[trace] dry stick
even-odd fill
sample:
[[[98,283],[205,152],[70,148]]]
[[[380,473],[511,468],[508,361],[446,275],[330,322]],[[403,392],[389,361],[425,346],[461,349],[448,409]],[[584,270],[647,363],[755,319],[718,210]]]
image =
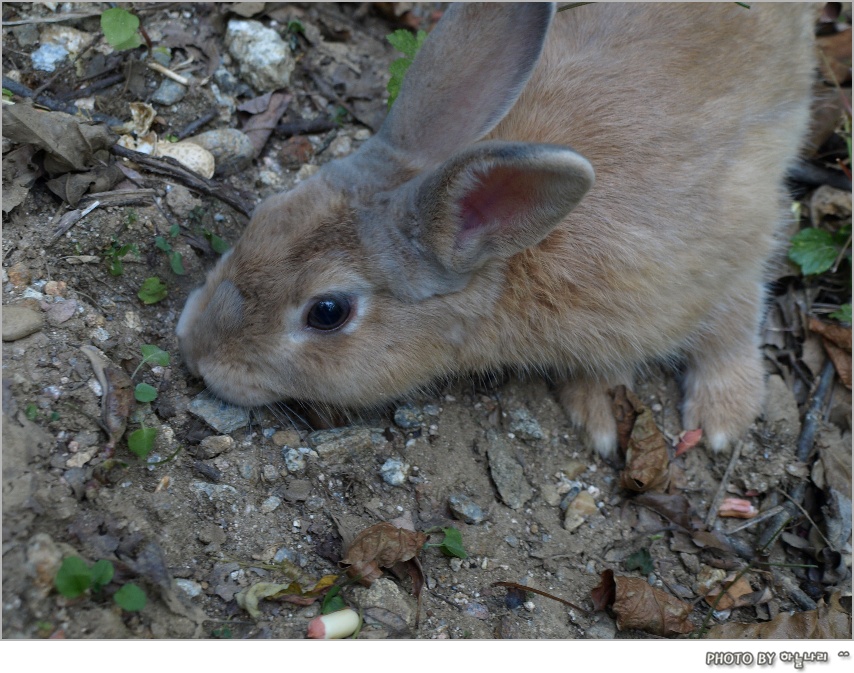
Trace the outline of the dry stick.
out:
[[[57,101],[66,101],[75,98],[84,98],[119,83],[123,82],[125,78],[124,74],[118,73],[106,77],[82,89],[62,94],[57,97]]]
[[[42,84],[33,91],[33,97],[36,98],[43,93],[43,91],[52,85],[55,80],[68,71],[73,69],[80,59],[100,40],[100,36],[96,36],[77,54],[70,64],[59,70]]]
[[[587,610],[576,605],[566,600],[544,591],[514,582],[504,581],[498,581],[491,584],[493,587],[498,586],[517,589],[527,592],[531,592],[551,599],[561,603],[581,612],[585,615],[591,614]]]
[[[90,113],[80,109],[76,106],[72,104],[59,101],[48,95],[42,94],[35,99],[32,90],[25,86],[5,76],[2,79],[2,86],[10,91],[14,94],[26,98],[33,99],[33,102],[38,104],[53,111],[60,111],[73,115],[82,114],[96,121],[105,123],[109,126],[120,126],[123,122],[115,117],[95,112]]]
[[[714,497],[705,521],[706,527],[710,530],[713,528],[717,518],[719,506],[726,493],[727,486],[735,466],[739,460],[743,445],[743,441],[737,441],[734,447],[729,463],[723,476],[719,487]]]
[[[834,378],[835,370],[832,361],[828,358],[825,362],[818,381],[813,392],[796,447],[796,458],[799,462],[806,463],[813,448],[818,421],[820,418]],[[798,512],[793,503],[799,503],[803,500],[807,486],[807,480],[803,479],[792,488],[790,494],[790,501],[783,505],[783,511],[773,518],[761,533],[757,542],[757,549],[761,555],[767,556],[771,548],[790,521],[797,516]]]
[[[301,120],[293,122],[288,122],[277,125],[275,128],[276,133],[286,137],[290,137],[296,135],[322,133],[333,129],[338,126],[333,120],[326,118],[319,118],[317,119]]]
[[[125,148],[117,144],[111,148],[111,153],[117,156],[129,159],[145,167],[153,172],[169,176],[181,182],[190,188],[207,195],[217,198],[248,217],[252,208],[245,203],[242,196],[226,186],[204,178],[169,158],[160,159]]]
[[[216,117],[218,113],[217,108],[212,108],[197,119],[187,125],[177,135],[178,139],[182,140],[192,135],[200,128]]]

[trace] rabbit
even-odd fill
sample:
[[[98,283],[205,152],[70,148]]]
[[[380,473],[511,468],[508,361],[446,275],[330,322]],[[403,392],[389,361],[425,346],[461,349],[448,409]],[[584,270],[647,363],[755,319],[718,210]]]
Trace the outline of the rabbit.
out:
[[[262,201],[241,237],[187,300],[176,330],[185,364],[221,399],[247,407],[288,400],[346,409],[380,405],[449,375],[505,369],[547,373],[558,381],[557,397],[593,447],[606,459],[616,458],[617,430],[607,391],[653,362],[684,363],[683,427],[702,428],[710,448],[719,452],[744,433],[763,408],[764,372],[757,338],[763,311],[763,275],[788,209],[783,177],[798,157],[808,126],[814,68],[813,9],[793,4],[592,4],[557,13],[552,4],[460,4],[449,7],[418,53],[380,130],[352,155],[329,163],[295,188]]]

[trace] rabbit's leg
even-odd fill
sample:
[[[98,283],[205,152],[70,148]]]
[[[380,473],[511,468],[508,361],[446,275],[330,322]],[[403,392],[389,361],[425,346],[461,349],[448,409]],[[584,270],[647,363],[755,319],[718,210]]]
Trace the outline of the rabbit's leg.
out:
[[[743,293],[720,304],[709,320],[705,321],[703,331],[691,342],[684,382],[683,425],[687,429],[702,428],[708,444],[715,451],[722,450],[743,433],[764,408],[764,373],[758,339],[763,290],[758,284],[751,284]]]
[[[632,378],[630,374],[606,377],[579,374],[574,376],[562,385],[559,391],[559,399],[574,425],[583,429],[588,443],[605,459],[610,461],[616,458],[617,450],[617,428],[611,398],[608,391],[618,385],[625,385],[631,387]]]

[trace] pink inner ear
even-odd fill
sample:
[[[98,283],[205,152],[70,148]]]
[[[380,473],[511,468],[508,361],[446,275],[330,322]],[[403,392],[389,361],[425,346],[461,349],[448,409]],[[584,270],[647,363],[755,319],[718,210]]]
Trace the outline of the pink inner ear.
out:
[[[463,196],[460,202],[460,214],[462,222],[462,231],[467,232],[488,227],[492,229],[500,228],[511,221],[515,221],[521,212],[531,208],[535,202],[535,184],[532,184],[531,175],[523,171],[505,167],[496,167],[481,175],[477,184]]]

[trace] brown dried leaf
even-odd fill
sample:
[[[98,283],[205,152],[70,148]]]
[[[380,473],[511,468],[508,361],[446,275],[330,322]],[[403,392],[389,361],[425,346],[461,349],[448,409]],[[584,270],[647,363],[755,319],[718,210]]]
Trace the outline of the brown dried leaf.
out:
[[[2,161],[2,211],[7,213],[23,202],[37,178],[41,176],[42,170],[32,159],[37,149],[33,144],[25,144],[4,155]]]
[[[852,387],[852,357],[850,351],[846,351],[840,348],[826,338],[823,341],[826,352],[833,363],[841,382],[850,390]]]
[[[840,604],[841,595],[837,593],[831,596],[829,605],[822,603],[814,610],[791,614],[782,612],[769,622],[755,623],[730,623],[713,626],[708,632],[705,638],[714,639],[773,639],[777,640],[826,639],[850,639],[852,632],[851,613]]]
[[[726,610],[750,604],[749,600],[745,601],[743,597],[753,595],[753,590],[748,581],[745,577],[740,577],[737,581],[733,582],[733,576],[729,576],[721,585],[715,587],[708,592],[705,597],[705,601],[719,611]],[[718,599],[722,591],[726,593]]]
[[[95,347],[86,345],[80,348],[91,362],[95,374],[102,388],[101,405],[101,425],[108,435],[108,441],[104,451],[111,456],[116,444],[124,434],[129,416],[135,405],[135,401],[132,380],[123,370],[115,366]]]
[[[249,118],[243,126],[242,130],[249,138],[254,148],[256,157],[261,153],[270,135],[287,109],[292,96],[281,91],[276,91],[271,94],[262,109]],[[263,99],[255,99],[260,102]]]
[[[634,502],[650,509],[688,532],[695,528],[694,521],[695,516],[690,503],[684,495],[678,494],[644,493],[634,498]]]
[[[36,109],[25,102],[3,108],[3,136],[19,143],[30,143],[44,150],[46,154],[44,165],[49,174],[57,175],[70,171],[83,171],[109,162],[109,148],[116,142],[116,137],[105,125],[89,123],[71,115],[61,112],[48,112]]]
[[[670,481],[668,447],[666,439],[656,425],[651,409],[640,407],[628,443],[626,454],[626,466],[621,475],[621,486],[626,489],[637,492],[655,491],[662,492],[666,489]]]
[[[633,393],[624,386],[620,385],[613,390],[612,408],[617,424],[617,429],[618,443],[620,451],[625,454],[637,416],[644,405],[640,401]]]
[[[852,37],[851,28],[849,27],[835,34],[817,37],[816,41],[825,58],[820,59],[820,68],[825,79],[836,82],[841,85],[851,80],[852,48]]]
[[[819,334],[840,348],[850,352],[852,349],[852,331],[850,327],[845,327],[835,324],[826,323],[812,316],[809,319],[809,327],[810,331]]]
[[[698,444],[702,437],[702,429],[695,429],[693,430],[687,430],[680,433],[679,440],[675,449],[674,457],[677,457],[685,453]]]
[[[357,579],[362,585],[369,586],[383,574],[380,568],[389,568],[400,562],[407,561],[417,556],[427,539],[427,535],[421,532],[404,530],[386,522],[381,522],[361,531],[354,539],[341,563],[350,566],[347,570],[349,576]]]
[[[670,636],[689,633],[695,629],[688,618],[693,608],[691,604],[679,600],[652,586],[644,579],[631,577],[615,576],[611,570],[605,570],[601,576],[601,583],[591,593],[596,611],[610,606],[616,617],[617,628],[621,630],[637,629],[662,636]]]

